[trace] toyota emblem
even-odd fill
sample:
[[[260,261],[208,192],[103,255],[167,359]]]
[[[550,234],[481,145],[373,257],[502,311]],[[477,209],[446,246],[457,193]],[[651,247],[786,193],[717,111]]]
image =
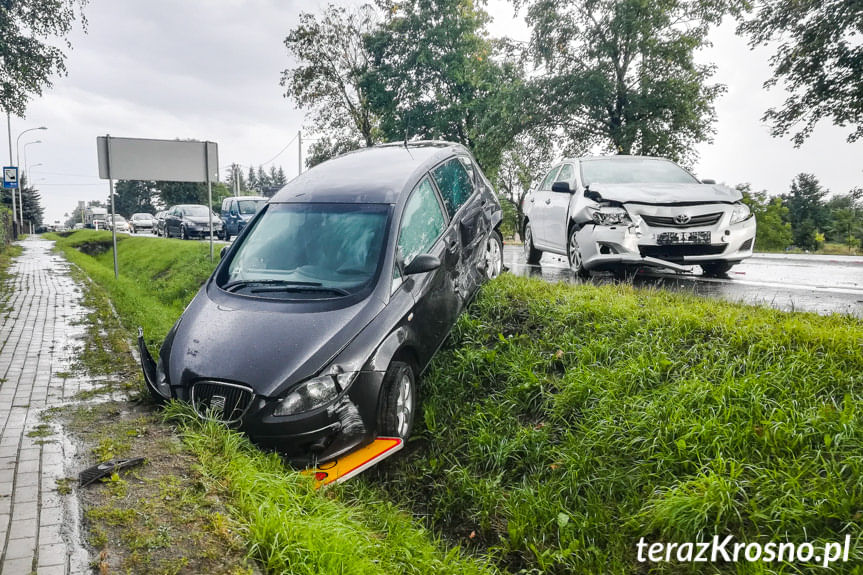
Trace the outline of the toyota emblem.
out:
[[[687,213],[681,213],[674,216],[674,222],[680,225],[683,225],[689,222],[691,218]]]

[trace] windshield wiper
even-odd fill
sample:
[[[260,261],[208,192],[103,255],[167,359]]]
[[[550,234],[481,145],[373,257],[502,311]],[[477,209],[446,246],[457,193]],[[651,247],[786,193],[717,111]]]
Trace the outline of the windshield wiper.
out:
[[[320,287],[323,285],[317,282],[309,282],[273,279],[263,279],[259,280],[240,280],[228,283],[221,287],[226,291],[233,292],[236,288],[261,285],[295,286]]]
[[[265,287],[248,290],[252,293],[284,292],[295,293],[325,292],[329,292],[344,296],[350,295],[350,292],[344,289],[336,287],[330,287],[319,285],[285,285],[278,287]]]

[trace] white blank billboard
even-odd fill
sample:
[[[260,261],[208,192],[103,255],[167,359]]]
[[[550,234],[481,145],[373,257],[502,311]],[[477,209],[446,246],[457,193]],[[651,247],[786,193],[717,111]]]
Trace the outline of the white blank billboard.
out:
[[[217,144],[213,142],[144,139],[136,138],[120,138],[100,135],[97,139],[97,148],[99,175],[101,179],[150,180],[188,182],[206,182],[208,169],[211,181],[218,181],[218,153]]]

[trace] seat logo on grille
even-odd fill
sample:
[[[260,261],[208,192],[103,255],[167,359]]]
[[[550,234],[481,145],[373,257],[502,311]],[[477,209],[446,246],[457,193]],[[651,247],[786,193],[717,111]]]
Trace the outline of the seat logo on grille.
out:
[[[674,218],[675,223],[682,225],[687,223],[691,220],[691,216],[689,214],[685,213],[682,213],[675,215]]]
[[[210,409],[215,413],[213,415],[224,416],[224,414],[226,399],[224,396],[217,395],[213,395],[210,400]]]

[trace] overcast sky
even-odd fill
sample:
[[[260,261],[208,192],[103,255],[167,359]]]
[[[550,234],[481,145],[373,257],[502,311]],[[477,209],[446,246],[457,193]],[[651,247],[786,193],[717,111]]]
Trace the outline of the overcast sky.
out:
[[[41,190],[47,221],[59,220],[81,200],[102,200],[108,196],[108,183],[97,179],[95,137],[106,134],[127,137],[207,139],[218,143],[221,168],[233,162],[256,166],[272,159],[297,135],[305,115],[281,95],[280,72],[291,64],[282,41],[302,10],[319,12],[327,3],[286,0],[197,0],[175,1],[91,0],[86,7],[87,33],[76,30],[70,38],[74,48],[68,52],[68,76],[56,79],[54,88],[31,103],[26,119],[12,119],[12,141],[24,129],[44,125],[49,129],[23,135],[21,165],[25,141],[43,140],[26,148],[33,183]],[[763,90],[761,85],[769,76],[769,50],[750,51],[743,40],[734,36],[734,26],[727,23],[712,33],[713,47],[699,55],[701,60],[719,65],[715,79],[729,88],[716,105],[718,118],[714,143],[700,145],[696,175],[729,183],[750,182],[754,188],[782,194],[798,172],[812,172],[834,193],[863,185],[863,143],[847,144],[846,131],[823,122],[804,146],[796,150],[787,139],[774,139],[759,118],[767,108],[783,101],[782,89]],[[491,34],[526,39],[527,29],[504,0],[492,0],[487,7],[494,20]],[[268,164],[282,165],[289,178],[297,174],[297,148],[295,142]],[[5,142],[0,148],[4,164],[9,156]]]

